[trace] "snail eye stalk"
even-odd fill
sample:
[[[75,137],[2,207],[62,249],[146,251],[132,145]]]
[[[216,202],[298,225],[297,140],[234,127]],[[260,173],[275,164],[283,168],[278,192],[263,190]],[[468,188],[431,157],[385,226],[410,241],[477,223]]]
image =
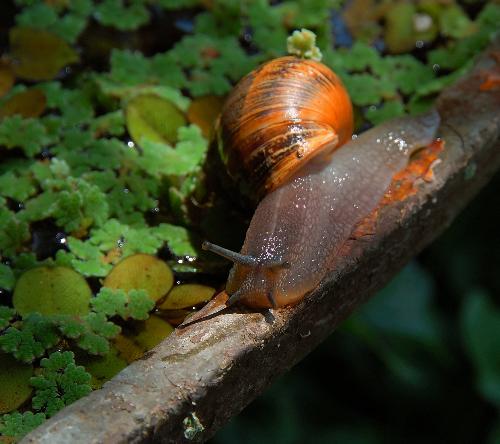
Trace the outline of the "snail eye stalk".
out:
[[[256,258],[252,256],[243,255],[239,253],[232,251],[217,245],[206,241],[202,242],[202,249],[208,251],[212,252],[233,262],[237,264],[249,266],[255,266],[259,263]]]
[[[255,267],[259,266],[266,268],[284,268],[282,269],[290,268],[289,262],[281,260],[260,260],[253,256],[241,254],[227,249],[207,241],[202,242],[202,249],[208,251],[212,252],[233,262],[234,263],[246,266]]]

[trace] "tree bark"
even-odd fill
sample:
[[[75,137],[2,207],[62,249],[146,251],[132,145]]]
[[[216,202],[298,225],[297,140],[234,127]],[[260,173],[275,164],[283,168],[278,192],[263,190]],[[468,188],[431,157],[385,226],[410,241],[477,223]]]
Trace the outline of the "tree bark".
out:
[[[350,240],[332,272],[323,280],[320,286],[295,307],[259,312],[236,307],[197,320],[183,328],[179,328],[161,344],[124,370],[102,388],[63,410],[25,438],[22,442],[55,444],[78,443],[127,443],[152,442],[175,443],[204,441],[214,434],[228,419],[237,414],[280,375],[294,365],[330,334],[355,308],[388,282],[407,262],[440,234],[467,203],[489,180],[500,165],[500,43],[484,54],[469,75],[442,93],[436,103],[443,121],[439,132],[444,142],[444,149],[423,153],[413,164],[438,157],[417,181],[410,168],[402,175],[376,211],[367,219],[375,224],[375,232]],[[405,181],[414,181],[401,198],[397,192]],[[217,305],[217,301],[211,304],[211,311]]]

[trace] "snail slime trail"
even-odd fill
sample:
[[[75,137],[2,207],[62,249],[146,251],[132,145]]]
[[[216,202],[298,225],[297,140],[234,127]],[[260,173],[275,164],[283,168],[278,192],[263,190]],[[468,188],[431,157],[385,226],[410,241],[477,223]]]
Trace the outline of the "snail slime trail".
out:
[[[238,257],[227,257],[236,262],[230,273],[226,290],[231,297],[230,302],[240,300],[246,305],[259,308],[284,306],[296,303],[318,284],[330,268],[333,260],[357,223],[369,214],[381,200],[395,173],[403,169],[414,151],[429,144],[434,140],[440,119],[436,110],[419,117],[407,117],[394,119],[364,133],[334,153],[328,164],[324,165],[319,160],[310,162],[288,182],[265,197],[257,208],[250,224],[242,250]]]

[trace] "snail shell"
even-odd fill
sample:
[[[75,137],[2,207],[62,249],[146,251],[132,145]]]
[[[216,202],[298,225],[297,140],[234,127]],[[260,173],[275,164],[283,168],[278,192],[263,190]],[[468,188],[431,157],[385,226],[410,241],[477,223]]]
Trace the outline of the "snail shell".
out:
[[[237,183],[244,194],[258,200],[283,184],[312,158],[320,155],[327,155],[350,139],[353,129],[353,112],[350,98],[340,79],[326,66],[318,62],[290,57],[282,57],[266,63],[250,73],[239,82],[230,94],[223,108],[217,130],[219,154],[226,166],[229,176]]]

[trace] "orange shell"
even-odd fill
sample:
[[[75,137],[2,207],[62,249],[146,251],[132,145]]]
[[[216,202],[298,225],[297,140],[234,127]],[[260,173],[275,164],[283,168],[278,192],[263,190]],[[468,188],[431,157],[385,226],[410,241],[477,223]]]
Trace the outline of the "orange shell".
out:
[[[218,128],[219,150],[230,176],[249,194],[261,198],[279,186],[312,158],[321,153],[328,154],[351,138],[353,127],[353,113],[350,99],[340,79],[326,66],[318,62],[291,57],[282,57],[268,62],[251,72],[238,83],[230,94],[223,108]]]

